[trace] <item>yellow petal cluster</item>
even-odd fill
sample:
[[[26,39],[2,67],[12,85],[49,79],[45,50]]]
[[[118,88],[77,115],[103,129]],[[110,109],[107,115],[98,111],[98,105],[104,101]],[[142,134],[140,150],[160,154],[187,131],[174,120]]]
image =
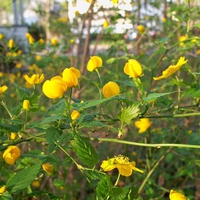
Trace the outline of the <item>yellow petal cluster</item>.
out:
[[[63,96],[67,89],[67,84],[63,81],[61,76],[56,76],[50,79],[51,80],[46,80],[43,85],[42,88],[43,93],[49,98],[53,99],[60,98]]]
[[[132,175],[132,172],[133,170],[136,171],[143,173],[143,171],[137,168],[136,169],[136,165],[135,161],[130,162],[128,157],[121,155],[119,155],[107,160],[103,160],[101,166],[101,168],[105,171],[110,171],[116,168],[117,168],[120,174],[120,175],[125,176],[127,177]]]
[[[62,74],[62,78],[65,83],[66,83],[68,88],[74,87],[78,85],[78,79],[79,79],[81,75],[79,70],[73,67],[69,68],[64,69],[63,73]]]
[[[116,95],[120,93],[120,88],[117,83],[111,81],[109,82],[103,86],[102,91],[103,94],[105,98],[108,98]]]
[[[54,166],[49,163],[46,163],[42,165],[43,170],[49,174],[51,174],[53,171],[54,170]]]
[[[24,110],[29,110],[30,108],[30,101],[28,100],[24,100],[22,106]]]
[[[186,57],[180,57],[180,58],[176,65],[170,65],[167,69],[163,71],[161,76],[157,77],[153,77],[154,80],[160,80],[166,78],[167,78],[173,74],[181,68],[182,66],[183,65],[189,61],[184,58]]]
[[[58,42],[56,38],[52,38],[51,40],[51,44],[54,46],[56,46]]]
[[[91,56],[87,64],[87,70],[91,72],[92,72],[97,69],[101,67],[102,67],[102,59],[98,56]]]
[[[134,123],[135,125],[139,130],[138,134],[139,133],[143,133],[151,126],[151,122],[150,122],[149,118],[142,118],[139,120],[134,122],[136,123]]]
[[[144,34],[145,32],[145,27],[142,25],[138,25],[137,28],[139,33]]]
[[[1,186],[0,189],[0,197],[2,193],[3,194],[6,190],[6,186],[4,185],[5,186]]]
[[[79,111],[75,110],[71,113],[71,119],[74,120],[78,119],[80,116],[80,115]]]
[[[14,164],[16,161],[21,155],[21,150],[16,146],[9,146],[5,151],[3,154],[3,158],[7,164],[11,165],[15,165]]]
[[[5,84],[4,86],[0,86],[0,94],[4,93],[8,88]]]
[[[169,196],[170,200],[187,200],[187,199],[183,194],[176,192],[178,191],[172,190],[171,189],[170,194]]]
[[[34,74],[30,77],[27,75],[24,76],[25,80],[31,85],[39,84],[42,83],[43,79],[44,81],[44,74],[40,75],[38,74]]]
[[[133,59],[129,59],[127,63],[125,64],[124,69],[124,73],[128,75],[130,76],[128,77],[136,78],[142,75],[143,71],[142,72],[142,68],[140,64],[137,60]]]
[[[14,47],[15,45],[14,40],[12,39],[10,39],[8,43],[8,46],[10,49]]]

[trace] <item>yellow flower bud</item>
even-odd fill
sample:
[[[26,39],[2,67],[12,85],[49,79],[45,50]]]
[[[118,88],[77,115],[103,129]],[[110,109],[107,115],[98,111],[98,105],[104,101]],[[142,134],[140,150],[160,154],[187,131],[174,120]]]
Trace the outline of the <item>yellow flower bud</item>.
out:
[[[7,164],[11,165],[15,165],[14,164],[18,159],[21,155],[21,150],[16,146],[9,146],[5,151],[3,154],[3,158]]]
[[[3,34],[0,33],[0,40],[3,39]]]
[[[87,64],[87,70],[91,72],[97,69],[98,68],[102,67],[102,59],[98,56],[91,56],[91,57]]]
[[[31,35],[28,39],[29,44],[33,44],[34,43],[34,39]]]
[[[71,119],[74,120],[78,119],[80,116],[80,115],[79,111],[75,110],[71,113]]]
[[[1,186],[0,189],[0,197],[6,190],[6,186],[4,185],[5,186]]]
[[[4,86],[0,86],[0,94],[4,93],[8,88],[5,84]]]
[[[25,100],[24,99],[23,104],[22,106],[24,110],[29,110],[30,108],[30,101],[29,100]]]
[[[109,27],[109,23],[106,19],[103,24],[103,25],[105,29]]]
[[[40,40],[39,38],[39,42],[41,45],[45,43],[44,39],[41,38]]]
[[[145,27],[142,25],[138,25],[137,28],[139,32],[139,33],[144,34],[145,32]]]
[[[38,180],[34,180],[31,185],[35,188],[39,188],[40,186],[40,181]]]
[[[53,46],[56,46],[58,42],[56,38],[52,38],[51,43]]]
[[[116,95],[120,93],[120,88],[117,83],[111,81],[106,84],[104,86],[102,90],[102,92],[105,98],[108,98]]]
[[[142,73],[142,68],[140,64],[137,60],[133,59],[129,59],[127,63],[125,64],[124,69],[124,73],[128,75],[133,78],[136,78],[142,75],[143,71]]]
[[[43,170],[49,174],[51,174],[53,171],[54,170],[54,166],[49,163],[46,163],[42,165]]]
[[[10,39],[8,43],[8,46],[10,49],[14,47],[15,45],[14,40],[12,39]]]
[[[17,134],[13,132],[11,132],[10,138],[11,140],[15,140],[17,136]]]

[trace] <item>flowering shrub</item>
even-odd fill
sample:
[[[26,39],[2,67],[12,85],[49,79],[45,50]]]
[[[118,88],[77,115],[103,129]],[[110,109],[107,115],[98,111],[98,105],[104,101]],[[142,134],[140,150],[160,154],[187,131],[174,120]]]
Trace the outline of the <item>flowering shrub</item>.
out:
[[[127,50],[125,40],[114,42],[106,52],[90,55],[84,63],[79,62],[77,67],[74,67],[74,56],[59,49],[63,41],[53,37],[48,43],[42,39],[36,40],[28,32],[26,36],[29,43],[29,52],[25,53],[19,49],[14,39],[8,41],[4,35],[0,33],[0,41],[8,50],[4,57],[0,73],[0,110],[1,114],[0,129],[0,177],[0,199],[27,199],[31,198],[52,199],[115,199],[120,200],[135,199],[194,199],[198,194],[199,183],[198,179],[200,163],[199,158],[200,139],[199,122],[200,110],[199,112],[200,95],[199,70],[200,62],[198,51],[200,44],[200,38],[191,31],[200,24],[191,25],[188,18],[187,26],[182,26],[177,29],[178,23],[174,21],[170,23],[168,18],[162,21],[164,30],[170,27],[169,35],[163,38],[162,34],[155,40],[151,38],[148,28],[141,25],[137,27],[139,32],[137,44],[142,45],[143,53],[140,48],[134,55]],[[107,24],[102,24],[102,30],[108,31],[113,22],[111,18]],[[171,31],[176,34],[180,29],[182,35],[188,34],[186,38],[175,38]],[[68,22],[67,18],[58,18],[59,25]],[[13,70],[8,66],[11,60],[15,65]],[[121,2],[113,0],[114,9]]]

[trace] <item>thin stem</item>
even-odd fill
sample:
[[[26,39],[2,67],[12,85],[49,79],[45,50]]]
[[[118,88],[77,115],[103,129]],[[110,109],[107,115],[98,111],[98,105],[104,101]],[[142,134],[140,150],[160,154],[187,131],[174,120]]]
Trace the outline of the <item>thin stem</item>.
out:
[[[117,186],[119,182],[120,178],[120,173],[119,173],[116,181],[114,185],[115,186]]]
[[[7,107],[3,100],[2,99],[1,104],[5,109],[9,115],[12,120],[13,117],[11,113]]]
[[[99,80],[99,88],[98,86],[99,91],[100,99],[102,99],[101,89],[102,85],[102,80],[99,72],[97,68],[96,70],[95,70],[98,76]]]
[[[62,150],[74,163],[77,167],[79,169],[83,169],[83,167],[77,163],[65,149],[55,142],[53,143]]]
[[[152,147],[156,148],[167,147],[172,147],[183,148],[187,148],[200,149],[200,145],[194,145],[184,144],[168,143],[162,144],[164,143],[158,144],[153,144],[141,143],[129,141],[116,139],[114,138],[90,138],[91,140],[95,140],[107,142],[117,143],[131,145],[135,146]]]
[[[169,151],[170,151],[172,147],[170,147],[159,159],[155,164],[151,170],[149,172],[140,186],[139,190],[138,188],[137,196],[140,195],[140,194],[142,191],[146,183],[157,167],[160,163],[165,157]]]

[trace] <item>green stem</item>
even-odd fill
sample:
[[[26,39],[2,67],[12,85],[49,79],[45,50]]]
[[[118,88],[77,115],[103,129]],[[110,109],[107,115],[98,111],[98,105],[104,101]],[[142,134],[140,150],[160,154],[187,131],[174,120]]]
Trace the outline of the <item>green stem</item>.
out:
[[[12,120],[13,117],[11,113],[7,107],[3,100],[2,99],[1,104],[5,109],[9,115]]]
[[[119,173],[116,181],[114,185],[114,187],[118,185],[120,178],[120,173]]]
[[[138,188],[137,196],[139,196],[143,189],[146,183],[155,170],[163,159],[164,159],[167,154],[168,152],[169,154],[169,150],[170,151],[172,147],[170,147],[159,159],[155,164],[151,170],[149,172],[140,186],[139,190]]]
[[[183,148],[187,148],[200,149],[200,145],[194,145],[184,144],[168,143],[162,144],[164,143],[159,144],[155,143],[156,144],[141,143],[129,141],[116,139],[114,138],[89,138],[92,140],[96,140],[106,142],[118,143],[123,144],[131,145],[135,146],[152,147],[156,148],[167,147],[172,147]]]
[[[65,149],[55,142],[53,143],[64,152],[74,163],[77,167],[78,169],[83,170],[83,167],[77,163]]]
[[[98,90],[99,88],[99,94],[101,100],[102,98],[101,90],[102,84],[102,80],[99,72],[97,68],[96,70],[95,70],[98,76],[99,80],[99,85]]]

